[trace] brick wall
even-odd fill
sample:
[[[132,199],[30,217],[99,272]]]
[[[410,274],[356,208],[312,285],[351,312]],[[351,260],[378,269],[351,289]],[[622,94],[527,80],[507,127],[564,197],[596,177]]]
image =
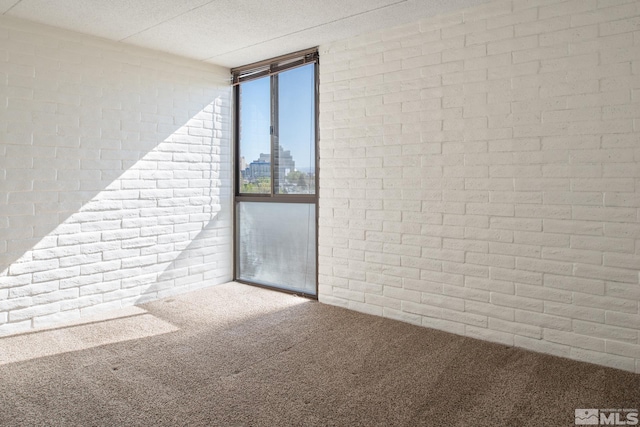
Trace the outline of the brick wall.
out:
[[[230,159],[230,91],[226,69],[0,16],[0,335],[23,331],[204,286],[231,280]]]
[[[320,74],[320,172],[319,301],[459,334],[619,368],[640,373],[640,283],[640,1],[593,0],[516,0],[495,2],[469,10],[322,46]]]

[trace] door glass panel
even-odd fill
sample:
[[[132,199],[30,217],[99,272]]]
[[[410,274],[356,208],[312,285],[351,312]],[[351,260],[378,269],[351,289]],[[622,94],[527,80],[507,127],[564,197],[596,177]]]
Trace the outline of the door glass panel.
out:
[[[237,204],[238,262],[237,278],[251,282],[316,295],[316,279],[315,204],[292,203],[241,202]]]
[[[251,194],[269,194],[271,190],[271,144],[270,77],[264,77],[241,84],[239,94],[239,124],[240,128],[239,137],[239,163],[240,193]]]
[[[278,147],[275,180],[275,191],[279,194],[315,194],[315,76],[314,63],[293,69],[278,74],[277,95],[278,103],[276,136],[276,143],[273,147]]]

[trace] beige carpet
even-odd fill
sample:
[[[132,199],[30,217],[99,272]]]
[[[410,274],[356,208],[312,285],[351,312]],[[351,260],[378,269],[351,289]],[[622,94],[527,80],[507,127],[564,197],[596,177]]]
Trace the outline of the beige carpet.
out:
[[[0,425],[14,426],[158,426],[328,426],[573,426],[576,408],[640,408],[640,375],[533,353],[357,313],[284,294],[232,283],[132,308],[80,324],[14,337],[0,338]]]

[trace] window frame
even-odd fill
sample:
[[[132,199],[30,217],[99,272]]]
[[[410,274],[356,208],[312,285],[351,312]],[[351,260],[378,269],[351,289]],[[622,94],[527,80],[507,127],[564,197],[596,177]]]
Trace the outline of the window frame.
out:
[[[233,115],[232,119],[233,141],[233,202],[233,280],[242,283],[306,297],[312,299],[318,300],[318,274],[319,265],[318,261],[319,197],[319,64],[318,47],[304,50],[247,65],[231,69],[231,80],[233,88]],[[316,247],[315,266],[316,275],[315,280],[315,294],[310,294],[299,291],[294,291],[246,281],[239,278],[238,265],[238,219],[237,205],[242,202],[292,203],[315,204],[315,243]],[[314,144],[315,178],[313,194],[286,194],[276,193],[275,182],[275,170],[278,165],[275,154],[279,148],[274,137],[277,133],[278,119],[278,95],[277,76],[274,83],[274,79],[279,73],[310,64],[314,64]],[[269,76],[270,80],[270,109],[271,133],[270,138],[271,162],[270,193],[241,193],[240,158],[240,84],[252,80]]]

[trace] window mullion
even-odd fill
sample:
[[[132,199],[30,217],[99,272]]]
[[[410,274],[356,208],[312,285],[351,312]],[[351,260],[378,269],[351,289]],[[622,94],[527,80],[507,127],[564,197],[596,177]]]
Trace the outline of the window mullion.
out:
[[[279,172],[279,116],[278,109],[279,111],[278,98],[278,75],[271,75],[271,196],[273,197],[276,193],[276,180],[280,181]]]

